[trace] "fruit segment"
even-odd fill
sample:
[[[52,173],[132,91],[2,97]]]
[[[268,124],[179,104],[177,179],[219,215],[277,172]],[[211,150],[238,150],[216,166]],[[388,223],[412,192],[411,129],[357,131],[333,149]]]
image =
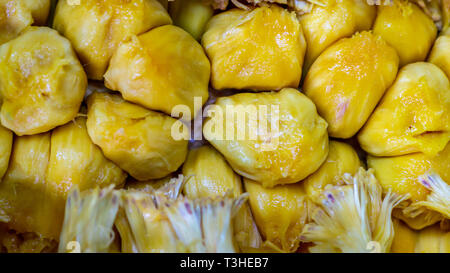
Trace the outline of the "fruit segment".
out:
[[[318,169],[325,160],[328,153],[328,146],[327,123],[317,114],[315,106],[307,97],[297,90],[289,88],[285,88],[279,92],[253,93],[245,93],[219,98],[215,104],[210,109],[210,116],[204,124],[203,131],[205,138],[221,153],[236,172],[245,177],[259,182],[265,187],[271,187],[282,184],[297,183]]]
[[[223,156],[211,146],[202,146],[202,147],[190,150],[186,161],[183,165],[182,173],[186,177],[187,181],[183,189],[185,195],[189,198],[211,198],[222,197],[230,195],[237,199],[243,192],[241,177],[235,173],[228,164]],[[250,249],[255,249],[261,247],[261,238],[253,218],[248,204],[244,204],[234,218],[234,235],[239,247],[241,251],[246,251]]]
[[[392,157],[378,157],[368,156],[368,167],[374,169],[377,178],[385,191],[392,190],[395,194],[408,195],[409,200],[403,204],[403,208],[394,212],[394,215],[406,222],[411,228],[420,229],[433,224],[444,219],[439,210],[430,210],[425,207],[415,206],[415,203],[425,201],[429,198],[431,191],[422,181],[420,177],[424,175],[430,175],[434,173],[440,176],[443,181],[448,184],[450,180],[450,144],[447,144],[444,150],[433,156],[428,155],[421,153],[416,153],[407,155]],[[444,192],[438,193],[439,194],[446,194]]]
[[[318,170],[309,176],[302,182],[304,186],[309,199],[316,203],[320,203],[320,197],[323,191],[328,187],[342,185],[343,183],[342,176],[347,173],[347,174],[354,175],[362,165],[355,150],[348,144],[336,141],[330,141],[329,146],[329,152],[326,161],[322,164]]]
[[[12,149],[13,140],[13,136],[12,132],[0,125],[0,182],[8,167],[9,163],[9,161]]]
[[[428,63],[421,62],[407,65],[401,69],[396,80],[386,93],[384,97],[358,135],[359,142],[364,150],[370,154],[377,156],[396,156],[419,152],[434,155],[443,150],[450,139],[450,82],[444,73],[435,65]]]
[[[17,38],[6,43],[0,47],[0,91],[3,102],[1,109],[1,124],[20,136],[36,134],[46,132],[75,118],[78,112],[86,90],[87,82],[86,75],[71,46],[70,42],[52,29],[45,27],[30,27],[26,32]]]
[[[381,36],[388,44],[395,48],[399,56],[401,66],[411,63],[425,60],[436,37],[437,29],[432,19],[428,16],[415,4],[409,1],[403,0],[393,0],[393,5],[382,5],[378,6],[378,13],[373,28],[374,33]]]
[[[17,137],[15,139],[9,168],[0,185],[0,208],[9,218],[7,222],[8,227],[20,233],[32,232],[44,238],[58,240],[64,214],[64,205],[69,191],[75,186],[81,190],[112,185],[119,187],[125,182],[126,174],[109,160],[105,158],[99,148],[93,144],[86,131],[86,118],[77,118],[76,120],[58,128],[52,132],[38,135]]]
[[[208,24],[202,39],[202,44],[211,62],[211,86],[218,90],[231,88],[236,89],[267,90],[277,90],[287,87],[297,88],[300,82],[306,45],[301,26],[295,14],[277,6],[273,5],[269,7],[260,7],[249,11],[237,9],[233,9],[219,14],[213,17]]]
[[[141,34],[155,27],[172,23],[170,16],[157,0],[131,0],[127,1],[119,0],[82,0],[77,4],[71,4],[70,1],[59,1],[55,13],[53,27],[57,30],[64,36],[71,41],[87,72],[88,78],[96,80],[102,80],[110,61],[111,57],[118,47],[124,42],[128,41],[132,36]]]
[[[50,0],[0,0],[0,45],[17,37],[30,25],[45,25],[46,23],[50,8]]]
[[[341,38],[349,37],[356,32],[371,29],[373,23],[376,15],[376,6],[370,5],[365,1],[357,0],[328,0],[321,1],[322,5],[313,5],[311,11],[304,14],[299,17],[303,30],[307,45],[304,68],[306,73],[316,59],[323,51]]]
[[[182,125],[181,121],[160,113],[148,110],[142,107],[125,101],[119,96],[106,93],[94,93],[87,98],[88,110],[87,127],[89,135],[93,142],[101,148],[105,156],[138,180],[144,180],[162,178],[178,169],[185,160],[187,153],[188,137],[187,133],[179,140],[175,140],[172,134],[172,127],[178,127],[175,123]]]
[[[308,72],[303,87],[304,92],[316,105],[319,113],[329,124],[328,131],[330,136],[338,138],[351,138],[362,127],[385,92],[395,79],[398,67],[398,57],[394,49],[386,44],[382,38],[369,32],[360,32],[349,38],[343,38],[325,50],[313,64]]]
[[[208,86],[210,75],[210,63],[202,48],[192,36],[179,27],[168,25],[159,27],[139,36],[133,36],[130,41],[121,45],[114,54],[109,67],[105,75],[105,85],[112,90],[120,91],[124,99],[141,105],[152,110],[158,110],[170,115],[175,106],[180,105],[183,109],[187,107],[191,114],[189,118],[184,116],[184,120],[190,120],[197,114],[194,110],[194,105],[197,98],[202,106],[208,98]]]
[[[398,220],[394,220],[394,228],[395,234],[391,249],[391,253],[450,253],[450,232],[441,230],[438,226],[434,226],[418,231],[413,230]]]
[[[299,235],[305,225],[307,212],[306,203],[306,194],[301,184],[282,185],[271,188],[264,188],[260,183],[244,178],[245,188],[249,195],[249,202],[258,227],[264,239],[272,244],[277,248],[283,252],[293,252],[298,248],[300,241]]]

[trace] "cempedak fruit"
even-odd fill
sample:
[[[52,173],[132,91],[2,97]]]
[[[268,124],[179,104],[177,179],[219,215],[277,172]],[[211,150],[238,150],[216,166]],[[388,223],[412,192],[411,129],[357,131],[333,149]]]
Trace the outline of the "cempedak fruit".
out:
[[[386,192],[390,190],[394,193],[410,197],[403,205],[404,209],[393,214],[404,221],[411,227],[415,229],[421,229],[443,219],[442,213],[450,214],[448,208],[439,207],[439,202],[445,199],[445,189],[446,185],[441,189],[431,188],[428,186],[433,186],[423,180],[422,176],[434,173],[440,176],[444,184],[450,182],[450,143],[443,150],[434,156],[427,155],[422,153],[416,153],[407,155],[392,157],[378,157],[368,156],[368,167],[374,169],[375,175]],[[425,202],[430,203],[430,196],[434,197],[431,206],[422,206],[420,202]]]
[[[373,23],[376,15],[376,7],[368,4],[364,1],[358,0],[328,0],[320,2],[324,5],[313,5],[312,9],[299,17],[307,44],[304,67],[306,73],[319,55],[327,48],[335,42],[342,38],[350,36],[356,32],[371,29]]]
[[[55,30],[45,27],[30,27],[24,34],[0,46],[0,92],[4,102],[1,108],[1,124],[20,136],[46,132],[75,118],[77,114],[85,93],[87,84],[86,75],[73,50],[69,41],[60,35]]]
[[[386,90],[394,80],[398,70],[398,57],[394,49],[389,46],[379,37],[368,32],[361,32],[349,38],[343,38],[325,50],[312,65],[305,79],[303,87],[305,93],[316,105],[319,113],[328,123],[329,136],[339,138],[349,138],[356,134],[366,121]]]
[[[359,143],[364,150],[373,155],[380,156],[395,156],[418,152],[434,155],[443,150],[450,140],[450,83],[445,74],[435,65],[428,63],[421,62],[407,65],[401,69],[396,80],[386,93],[382,100],[358,135]]]
[[[243,192],[241,177],[235,173],[226,161],[224,157],[211,146],[204,146],[190,150],[186,161],[183,165],[182,172],[187,180],[186,184],[183,189],[185,196],[192,199],[201,198],[211,198],[224,197],[229,195],[237,199]],[[261,239],[257,228],[248,205],[244,204],[237,214],[234,219],[234,235],[239,248],[243,251],[260,247]]]
[[[1,180],[7,169],[9,164],[9,161],[12,149],[13,140],[13,136],[12,132],[0,125],[0,182],[1,184]]]
[[[87,72],[89,79],[102,80],[109,63],[111,57],[120,44],[129,40],[132,36],[141,34],[155,27],[173,23],[167,12],[157,0],[83,0],[76,4],[71,4],[69,0],[58,1],[53,24],[52,26],[71,41]]]
[[[187,106],[191,114],[191,119],[197,114],[194,110],[195,98],[199,98],[202,106],[208,98],[208,88],[210,73],[210,64],[200,44],[188,33],[176,26],[168,25],[159,27],[139,36],[135,36],[128,42],[121,45],[112,57],[110,65],[105,75],[105,84],[109,89],[120,91],[124,99],[136,103],[153,110],[159,110],[170,115],[174,107],[178,105]]]
[[[156,112],[148,110],[142,107],[125,101],[119,96],[106,93],[96,93],[89,96],[87,101],[88,109],[87,129],[92,141],[101,148],[106,157],[110,159],[136,179],[141,180],[155,179],[164,177],[178,169],[185,160],[187,153],[188,137],[186,134],[181,140],[175,140],[172,135],[172,128],[176,122],[181,122],[169,116]]]
[[[237,89],[266,90],[278,90],[285,87],[297,88],[301,80],[303,62],[306,46],[301,27],[294,13],[275,5],[266,7],[259,7],[249,11],[236,9],[223,12],[213,17],[208,24],[202,39],[202,44],[205,49],[212,64],[211,79],[212,87],[218,90],[230,88]]]
[[[119,186],[123,184],[126,177],[125,173],[115,165],[104,157],[100,149],[92,143],[86,131],[85,118],[77,118],[76,120],[47,133],[30,136],[15,137],[9,168],[0,185],[0,208],[9,218],[7,222],[8,227],[20,233],[33,232],[45,238],[58,240],[64,216],[64,206],[68,192],[75,187],[84,190],[98,186],[103,187],[110,185]]]
[[[450,27],[449,27],[446,34],[442,35],[441,36],[437,38],[431,51],[429,56],[428,61],[436,65],[444,71],[449,79],[450,79]]]
[[[297,90],[289,88],[285,88],[279,92],[255,93],[243,93],[219,98],[208,112],[209,117],[203,127],[204,136],[226,159],[234,170],[239,174],[245,177],[259,182],[266,187],[272,187],[276,185],[294,183],[298,182],[317,170],[324,161],[328,153],[328,136],[326,130],[327,124],[317,113],[314,104],[304,95]]]
[[[33,24],[36,25],[43,25],[46,23],[50,7],[50,0],[0,0],[0,44],[10,41],[18,36],[29,26]]]
[[[394,226],[395,234],[391,248],[391,253],[450,253],[450,232],[441,230],[438,226],[431,226],[419,231],[412,230],[409,227],[398,220],[394,220]]]
[[[300,239],[299,235],[305,225],[307,216],[306,199],[306,194],[301,184],[299,183],[288,185],[281,185],[271,188],[265,188],[259,183],[244,178],[245,188],[249,195],[249,203],[257,225],[264,239],[273,244],[283,252],[292,252],[296,251],[299,245]]]
[[[344,181],[342,179],[343,175],[347,173],[351,175],[354,175],[362,165],[360,160],[355,150],[348,144],[336,141],[330,141],[329,146],[329,152],[326,161],[322,164],[318,170],[309,176],[302,182],[305,188],[308,198],[317,203],[320,203],[320,197],[322,193],[328,185],[335,186],[342,185]]]
[[[425,60],[432,45],[436,37],[437,29],[432,19],[427,15],[415,4],[410,1],[404,0],[393,0],[393,5],[378,5],[378,13],[373,28],[374,33],[381,36],[388,44],[395,48],[399,56],[401,66],[411,63]]]

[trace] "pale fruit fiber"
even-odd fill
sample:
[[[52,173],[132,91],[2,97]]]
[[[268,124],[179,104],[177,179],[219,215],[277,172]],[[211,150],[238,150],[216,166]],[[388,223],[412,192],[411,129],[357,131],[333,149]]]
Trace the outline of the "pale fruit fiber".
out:
[[[418,208],[417,205],[436,195],[431,195],[432,191],[423,184],[420,178],[422,175],[435,174],[439,175],[442,180],[448,184],[450,180],[450,144],[447,144],[446,148],[434,156],[427,155],[422,153],[416,153],[407,155],[392,157],[378,157],[368,156],[368,166],[374,169],[377,178],[385,191],[391,190],[395,193],[403,195],[408,195],[409,199],[405,202],[394,212],[394,216],[401,219],[414,229],[421,229],[444,219],[445,217],[436,209],[431,210],[426,207]],[[439,199],[445,198],[443,191],[437,191]],[[446,196],[448,201],[448,192]],[[445,213],[445,210],[441,212]]]
[[[193,199],[198,198],[210,198],[223,197],[229,195],[237,199],[243,192],[243,188],[241,179],[228,164],[223,156],[211,146],[203,146],[198,148],[190,150],[186,162],[184,163],[182,171],[187,180],[183,190],[185,195],[189,198]],[[256,248],[260,247],[261,239],[248,204],[244,204],[237,213],[234,219],[234,235],[241,251],[245,251],[251,248]]]

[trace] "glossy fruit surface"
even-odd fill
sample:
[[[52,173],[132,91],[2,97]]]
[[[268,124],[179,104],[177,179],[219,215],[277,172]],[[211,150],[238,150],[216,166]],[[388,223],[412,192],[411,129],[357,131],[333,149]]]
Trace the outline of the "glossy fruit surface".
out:
[[[81,61],[85,67],[89,78],[97,80],[102,80],[109,63],[111,57],[120,44],[129,40],[132,36],[141,34],[155,27],[173,23],[167,12],[157,0],[83,0],[77,5],[71,4],[67,1],[59,1],[56,9],[53,27],[70,40],[74,47]]]
[[[401,69],[396,80],[386,93],[382,100],[358,135],[359,142],[364,150],[373,155],[380,156],[395,156],[418,152],[434,155],[443,150],[450,139],[450,82],[444,73],[435,65],[428,63],[421,62],[407,65]]]
[[[292,252],[297,249],[300,241],[299,235],[302,230],[306,220],[307,211],[306,206],[306,195],[301,184],[283,185],[271,188],[265,188],[258,183],[247,179],[244,179],[246,189],[249,194],[249,202],[258,227],[264,239],[274,244],[284,252]]]
[[[393,5],[379,5],[377,17],[374,24],[373,30],[375,34],[379,35],[390,45],[397,50],[400,60],[400,67],[411,63],[425,60],[432,45],[436,37],[437,29],[431,18],[427,15],[415,4],[410,1],[402,0],[393,0]]]
[[[92,141],[101,148],[106,157],[110,159],[136,179],[143,180],[162,178],[178,169],[185,160],[187,153],[187,139],[175,140],[172,136],[172,128],[176,122],[182,122],[163,114],[148,110],[142,107],[125,101],[119,96],[106,93],[93,93],[88,99],[88,112],[87,129]]]
[[[218,90],[230,88],[237,89],[266,90],[278,90],[284,87],[298,88],[302,72],[303,58],[305,53],[306,45],[300,24],[297,19],[295,14],[275,5],[269,7],[261,7],[248,11],[234,9],[218,14],[211,19],[202,38],[202,44],[212,64],[211,81],[212,87]]]
[[[45,27],[30,27],[26,32],[17,38],[6,43],[0,47],[0,92],[4,102],[1,108],[1,119],[2,125],[8,128],[18,135],[28,135],[46,132],[75,118],[78,112],[86,90],[87,82],[86,75],[73,50],[69,41],[60,35],[55,30]]]
[[[356,32],[371,29],[373,23],[376,15],[376,7],[368,4],[364,1],[358,0],[328,0],[320,2],[324,5],[314,5],[311,11],[306,13],[299,17],[303,29],[307,44],[305,60],[305,66],[306,72],[318,56],[327,48],[335,42],[342,38],[351,36]]]
[[[336,141],[330,141],[329,146],[329,152],[326,161],[322,164],[318,170],[309,176],[302,182],[305,188],[308,198],[315,202],[319,202],[320,196],[325,189],[327,185],[335,186],[342,185],[344,181],[342,179],[343,175],[347,173],[353,176],[361,166],[360,160],[355,150],[348,144]]]
[[[330,136],[338,138],[350,138],[362,127],[381,98],[386,90],[394,80],[398,70],[398,57],[394,49],[389,46],[379,37],[367,32],[361,32],[349,38],[343,38],[325,50],[316,60],[308,72],[303,87],[304,92],[316,105],[319,113],[329,124],[328,129]]]
[[[195,97],[200,100],[200,104],[204,104],[208,98],[208,88],[210,73],[210,63],[199,43],[189,34],[179,27],[169,25],[159,27],[139,36],[133,38],[128,42],[121,45],[112,57],[110,65],[105,75],[105,84],[109,89],[120,91],[124,99],[141,105],[149,109],[162,111],[170,115],[174,107],[178,105],[187,106],[191,113],[191,119],[197,114],[194,110]]]
[[[219,98],[211,109],[211,117],[204,123],[203,130],[205,138],[222,154],[237,173],[247,178],[260,182],[266,187],[271,187],[281,184],[295,183],[303,179],[318,169],[325,159],[328,153],[328,136],[326,130],[327,124],[317,113],[314,104],[304,95],[297,90],[289,88],[285,88],[279,92],[261,93],[245,93]]]

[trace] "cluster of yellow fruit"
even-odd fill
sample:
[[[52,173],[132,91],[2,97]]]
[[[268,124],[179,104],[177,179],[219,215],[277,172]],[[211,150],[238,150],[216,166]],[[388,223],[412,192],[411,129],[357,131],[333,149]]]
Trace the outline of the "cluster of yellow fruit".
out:
[[[313,242],[310,252],[345,252],[370,251],[375,241],[383,252],[450,252],[450,185],[450,67],[450,0],[432,0],[428,6],[405,0],[393,0],[391,4],[375,6],[363,0],[277,1],[129,0],[35,1],[0,0],[0,251],[33,252],[54,251],[59,240],[59,251],[66,251],[67,242],[79,240],[85,251],[163,252],[186,251],[265,251],[296,252],[302,242]],[[278,111],[266,114],[277,129],[275,137],[259,130],[249,118],[242,124],[233,119],[210,116],[206,118],[235,131],[256,131],[257,139],[224,139],[221,130],[202,130],[207,143],[200,147],[195,143],[189,147],[189,131],[180,140],[173,137],[174,124],[184,126],[198,117],[194,103],[197,97],[203,106],[211,104],[224,111],[231,106],[277,106]],[[192,217],[190,206],[207,215],[219,212],[224,217],[186,228],[193,237],[186,237],[179,226]],[[232,242],[212,243],[217,234],[196,234],[199,225],[213,232],[213,223],[219,224]],[[178,120],[170,116],[177,105],[185,105],[193,115]],[[107,226],[108,236],[93,232],[88,237],[78,221],[93,229]],[[186,177],[175,188],[167,187],[178,173]],[[276,137],[276,149],[264,149],[264,144]],[[163,239],[146,243],[147,233]],[[94,190],[81,199],[76,190]],[[122,241],[113,245],[110,235]],[[160,197],[175,193],[172,200]]]

